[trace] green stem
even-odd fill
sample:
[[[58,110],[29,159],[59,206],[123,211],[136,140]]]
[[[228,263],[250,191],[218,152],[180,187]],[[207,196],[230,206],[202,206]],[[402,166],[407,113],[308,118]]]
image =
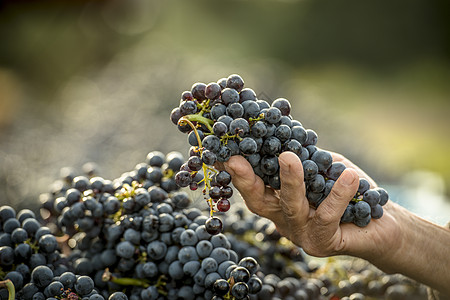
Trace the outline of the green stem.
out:
[[[9,296],[8,295],[8,300],[15,300],[15,288],[11,280],[7,279],[8,280],[0,281],[0,288],[7,288]]]
[[[182,123],[184,121],[188,120],[188,121],[200,123],[206,126],[211,133],[213,132],[213,130],[211,126],[212,125],[214,124],[214,121],[210,119],[206,118],[201,115],[195,114],[190,114],[192,115],[187,115],[182,117],[179,121],[179,123]]]
[[[102,276],[102,281],[107,282],[109,281],[115,283],[119,285],[128,285],[137,286],[145,288],[149,287],[150,285],[148,282],[143,279],[131,278],[120,278],[113,276],[109,269],[106,269]]]

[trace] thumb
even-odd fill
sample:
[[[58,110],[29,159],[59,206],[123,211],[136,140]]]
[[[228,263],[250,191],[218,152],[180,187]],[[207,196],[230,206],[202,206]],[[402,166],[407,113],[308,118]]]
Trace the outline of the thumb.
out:
[[[342,216],[347,206],[356,193],[359,185],[359,178],[357,172],[353,169],[347,167],[335,183],[329,195],[324,200],[317,209],[315,216],[318,220],[318,224],[324,225],[324,226],[332,224],[339,224],[341,216]]]

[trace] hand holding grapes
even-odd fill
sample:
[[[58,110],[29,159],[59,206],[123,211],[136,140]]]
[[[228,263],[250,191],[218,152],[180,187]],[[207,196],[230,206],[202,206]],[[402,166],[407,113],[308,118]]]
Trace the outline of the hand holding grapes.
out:
[[[251,211],[274,221],[280,233],[287,237],[292,241],[303,248],[307,253],[317,256],[324,256],[340,254],[352,254],[358,252],[365,251],[364,247],[374,250],[375,246],[372,234],[378,234],[377,227],[383,226],[383,232],[389,231],[385,228],[392,225],[372,221],[373,225],[367,227],[363,230],[352,224],[340,224],[340,220],[346,207],[357,191],[359,182],[357,171],[352,168],[347,168],[336,182],[330,194],[317,209],[311,208],[305,195],[305,186],[303,178],[303,169],[298,156],[289,152],[281,154],[279,158],[280,165],[281,189],[276,191],[266,186],[259,177],[254,175],[250,165],[241,157],[233,157],[225,166],[226,170],[232,174],[233,182],[245,200],[247,205]]]
[[[341,155],[333,154],[333,160],[343,162],[347,167],[336,182],[331,192],[317,209],[311,208],[306,198],[302,164],[296,155],[287,151],[279,156],[281,187],[278,191],[264,185],[263,181],[255,175],[249,163],[242,156],[234,156],[223,166],[232,176],[234,185],[239,191],[251,211],[273,221],[280,233],[305,250],[309,255],[324,256],[347,254],[367,259],[386,272],[399,272],[447,293],[449,288],[445,283],[445,278],[449,278],[450,272],[447,267],[450,262],[445,252],[450,244],[450,231],[419,218],[391,201],[386,204],[382,218],[373,220],[363,229],[350,223],[339,223],[344,211],[358,188],[358,177],[365,177],[372,185],[376,185],[364,172]],[[431,276],[438,273],[442,276]]]

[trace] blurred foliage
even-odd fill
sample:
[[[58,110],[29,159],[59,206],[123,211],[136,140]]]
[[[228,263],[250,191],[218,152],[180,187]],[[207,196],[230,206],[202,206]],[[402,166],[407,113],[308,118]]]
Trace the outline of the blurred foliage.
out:
[[[344,153],[381,182],[397,182],[404,174],[417,169],[426,169],[440,174],[450,187],[449,133],[450,93],[450,2],[441,0],[362,1],[300,0],[241,0],[219,1],[146,0],[66,1],[45,0],[41,1],[0,1],[0,189],[9,202],[33,197],[55,178],[60,167],[68,165],[79,166],[89,160],[97,161],[109,178],[129,169],[151,150],[188,150],[184,138],[168,120],[169,111],[178,103],[179,95],[196,81],[210,82],[233,73],[239,73],[261,98],[287,97],[294,105],[293,116],[319,133],[319,146]]]

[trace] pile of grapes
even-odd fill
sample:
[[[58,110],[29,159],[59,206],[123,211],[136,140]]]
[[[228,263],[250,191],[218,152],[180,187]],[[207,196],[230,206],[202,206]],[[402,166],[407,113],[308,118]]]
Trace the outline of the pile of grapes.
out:
[[[224,176],[224,171],[219,172],[212,166],[217,162],[226,162],[234,155],[242,155],[248,160],[256,174],[263,179],[264,183],[274,189],[280,189],[280,182],[278,156],[285,151],[296,153],[302,162],[306,187],[306,196],[311,206],[317,208],[330,192],[335,182],[346,167],[342,162],[333,162],[332,154],[316,147],[318,136],[312,129],[305,129],[300,122],[291,117],[291,104],[287,99],[281,98],[277,99],[271,104],[256,97],[256,93],[251,88],[244,88],[244,80],[238,75],[234,74],[209,84],[194,83],[190,91],[182,92],[180,105],[172,110],[170,118],[180,131],[188,134],[188,141],[191,146],[190,157],[176,175],[176,183],[181,187],[189,187],[195,191],[201,183],[205,185],[203,192],[210,208],[211,231],[220,231],[221,225],[219,219],[213,216],[215,211],[224,212],[230,208],[229,198],[231,189],[227,186],[231,176]],[[390,197],[384,188],[372,188],[366,179],[360,178],[359,188],[353,199],[349,203],[341,219],[344,223],[353,223],[361,227],[367,226],[372,218],[377,219],[383,216],[383,207]]]
[[[192,205],[192,199],[177,187],[174,178],[185,160],[179,152],[172,152],[166,155],[155,151],[149,153],[145,161],[136,165],[134,169],[113,180],[104,179],[98,175],[94,164],[86,164],[83,174],[77,174],[70,168],[63,168],[59,179],[54,182],[50,191],[40,196],[41,207],[39,214],[27,209],[17,211],[9,206],[0,206],[0,299],[41,300],[82,300],[217,299],[339,299],[347,296],[351,299],[364,299],[363,294],[394,299],[392,295],[408,295],[415,299],[423,299],[423,287],[404,278],[385,275],[374,269],[365,271],[371,277],[358,277],[360,281],[352,281],[351,268],[332,263],[333,268],[339,268],[339,272],[326,272],[324,268],[311,265],[300,249],[279,235],[270,221],[247,213],[238,201],[230,212],[221,216],[226,229],[224,233],[210,234],[205,225],[208,217]]]

